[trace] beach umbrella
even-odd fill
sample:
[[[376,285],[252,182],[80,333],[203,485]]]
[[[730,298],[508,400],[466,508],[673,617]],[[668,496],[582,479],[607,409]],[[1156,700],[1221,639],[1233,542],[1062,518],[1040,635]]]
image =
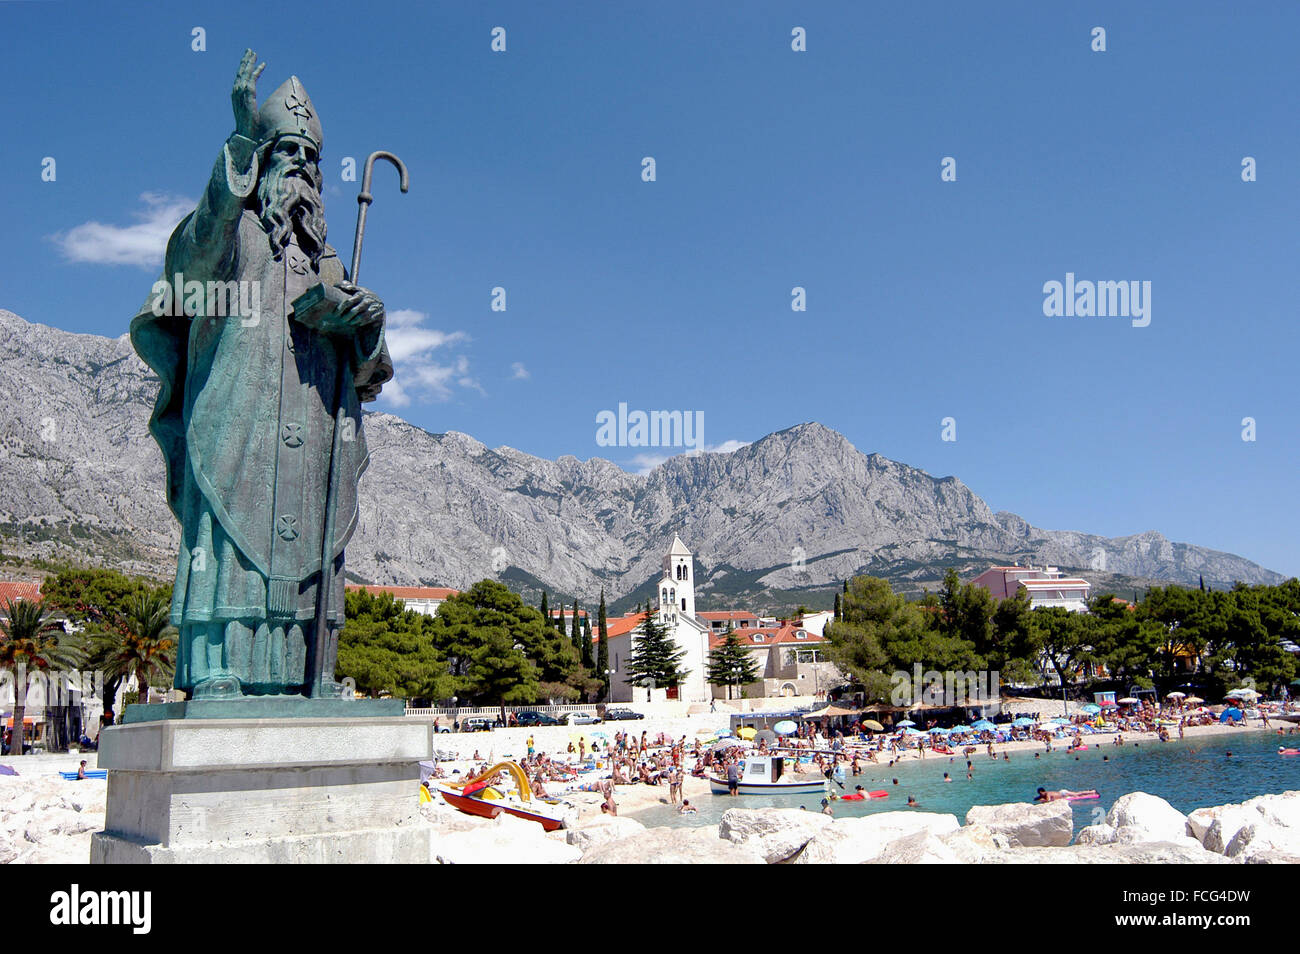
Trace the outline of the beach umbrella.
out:
[[[751,727],[743,727],[736,731],[736,734],[739,738],[747,740],[753,740],[757,734],[757,731]]]
[[[758,731],[755,737],[755,741],[765,741],[769,743],[775,742],[778,738],[775,731],[768,729],[764,729]]]
[[[996,728],[995,724],[987,720],[978,720],[972,724],[972,728],[980,730],[987,730]]]
[[[1238,720],[1243,718],[1243,711],[1234,707],[1229,707],[1220,715],[1220,722],[1224,723],[1230,720]]]
[[[1021,716],[1015,719],[1012,724],[1019,727],[1031,726],[1035,724],[1033,719]]]
[[[1177,699],[1181,699],[1186,698],[1186,694],[1180,691],[1176,691],[1174,692],[1168,693],[1168,698]]]
[[[915,722],[908,720],[903,720],[896,724],[898,727],[903,728],[911,727],[915,726]]]
[[[951,730],[944,728],[940,727],[936,727],[929,730],[929,734],[949,734]]]
[[[1101,707],[1095,704],[1090,703],[1083,706],[1082,710],[1087,713],[1092,714],[1096,714],[1101,712]]]
[[[1071,724],[1071,719],[1064,717],[1054,717],[1051,721],[1058,724],[1063,725],[1067,725]]]
[[[1139,700],[1135,698],[1131,697],[1126,697],[1118,700],[1119,704],[1127,705],[1138,704]]]
[[[871,731],[879,732],[884,731],[883,725],[877,721],[868,719],[862,723],[865,728]]]
[[[1205,700],[1199,697],[1193,696],[1188,696],[1185,701],[1189,704],[1202,704]]]
[[[1259,697],[1259,693],[1252,689],[1246,688],[1233,690],[1233,691],[1227,694],[1227,698],[1234,699],[1251,699]]]
[[[903,735],[914,736],[923,736],[926,734],[919,730],[910,727],[903,730]]]
[[[794,734],[797,730],[797,725],[792,721],[788,720],[784,720],[776,723],[773,727],[773,731],[779,735],[789,735]]]

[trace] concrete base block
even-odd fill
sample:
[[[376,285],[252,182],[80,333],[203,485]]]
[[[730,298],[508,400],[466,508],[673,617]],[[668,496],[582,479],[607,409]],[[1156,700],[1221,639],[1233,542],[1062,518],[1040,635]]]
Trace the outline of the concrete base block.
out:
[[[305,836],[183,846],[148,844],[102,832],[94,833],[91,838],[91,864],[429,864],[433,859],[433,830],[427,825],[402,829],[376,829],[333,833],[327,836]]]
[[[109,770],[105,830],[92,838],[92,863],[236,863],[428,862],[432,842],[418,809],[419,761],[431,757],[432,735],[429,725],[401,718],[256,719],[193,719],[144,722],[106,728],[101,735],[98,766]]]

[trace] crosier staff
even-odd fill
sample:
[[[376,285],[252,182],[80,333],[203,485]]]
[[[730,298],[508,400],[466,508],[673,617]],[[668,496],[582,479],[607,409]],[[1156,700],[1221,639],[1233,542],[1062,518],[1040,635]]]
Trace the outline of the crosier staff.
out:
[[[313,697],[322,697],[333,680],[333,673],[324,672],[326,654],[324,641],[327,637],[328,616],[333,588],[333,541],[335,530],[339,477],[340,445],[345,425],[344,389],[353,378],[351,350],[347,348],[338,363],[339,375],[335,392],[338,397],[330,455],[325,515],[315,621],[315,636],[311,644],[311,657],[308,670],[311,680],[307,693]],[[357,286],[368,206],[375,200],[370,191],[374,164],[379,159],[385,159],[398,169],[400,192],[407,193],[409,182],[407,170],[402,160],[388,151],[375,151],[368,156],[364,166],[361,189],[357,199],[359,206],[349,284],[354,290]],[[316,286],[294,302],[295,310],[302,301],[305,311],[334,299],[331,290]]]

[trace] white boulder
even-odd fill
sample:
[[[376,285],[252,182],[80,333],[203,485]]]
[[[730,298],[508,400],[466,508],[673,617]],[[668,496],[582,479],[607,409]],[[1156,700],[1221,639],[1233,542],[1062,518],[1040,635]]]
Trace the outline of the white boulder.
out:
[[[433,847],[434,860],[441,864],[564,864],[576,862],[582,856],[579,848],[547,838],[540,824],[503,814],[489,824],[469,831],[453,831],[436,838]]]
[[[724,813],[719,826],[719,837],[733,843],[753,848],[769,863],[785,862],[802,849],[819,831],[832,823],[832,818],[819,812],[815,813],[794,809],[762,808],[758,809],[731,809]]]
[[[1300,856],[1300,829],[1282,828],[1261,820],[1244,826],[1235,833],[1224,852],[1226,857],[1243,862],[1292,863]]]
[[[1063,846],[1069,844],[1073,831],[1073,815],[1069,802],[1058,800],[1039,804],[1019,803],[971,807],[966,816],[966,825],[982,825],[991,832],[1005,837],[1010,847],[1040,847]]]
[[[1187,816],[1175,809],[1164,799],[1142,792],[1134,792],[1120,797],[1112,806],[1105,823],[1116,830],[1115,841],[1122,843],[1161,842],[1180,842],[1187,837]]]
[[[581,860],[581,864],[764,864],[764,858],[752,848],[735,844],[719,837],[713,826],[680,828],[651,828],[630,837],[599,845],[584,854]]]
[[[634,836],[646,830],[646,826],[632,818],[616,816],[601,816],[600,819],[565,832],[567,844],[577,847],[584,854],[596,846]]]
[[[880,855],[891,842],[920,831],[927,831],[939,836],[958,831],[960,826],[955,815],[920,812],[896,811],[857,817],[839,819],[818,831],[793,860],[797,864],[861,864],[872,860]]]
[[[1223,805],[1207,811],[1199,820],[1203,821],[1208,816],[1211,820],[1200,841],[1207,850],[1221,854],[1226,853],[1227,847],[1242,829],[1257,822],[1263,821],[1261,814],[1253,808],[1242,805]]]

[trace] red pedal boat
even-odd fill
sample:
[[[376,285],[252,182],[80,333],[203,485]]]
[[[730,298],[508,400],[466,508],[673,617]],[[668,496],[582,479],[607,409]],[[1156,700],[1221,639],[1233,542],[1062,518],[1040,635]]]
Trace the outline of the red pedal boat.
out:
[[[448,804],[465,813],[485,818],[496,818],[503,812],[540,824],[546,832],[559,830],[563,824],[562,819],[548,810],[552,806],[535,801],[526,775],[515,762],[502,762],[492,766],[484,772],[459,784],[443,783],[436,784],[436,790]],[[518,792],[502,793],[488,786],[489,781],[503,770],[515,779]]]

